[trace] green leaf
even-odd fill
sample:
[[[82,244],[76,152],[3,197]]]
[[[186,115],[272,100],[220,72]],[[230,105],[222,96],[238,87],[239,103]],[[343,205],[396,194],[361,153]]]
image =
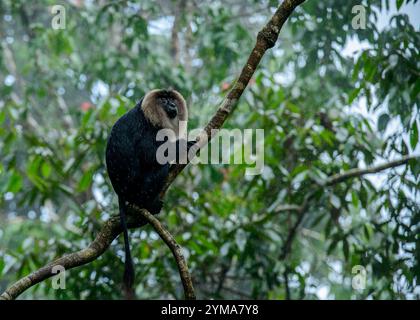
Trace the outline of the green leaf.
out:
[[[355,191],[353,190],[351,194],[352,199],[352,203],[354,207],[358,207],[359,205],[359,197]]]
[[[89,169],[89,170],[85,172],[79,182],[77,189],[80,192],[85,191],[90,185],[92,181],[94,171],[93,169]]]
[[[396,3],[397,9],[399,10],[403,4],[404,2],[404,0],[397,0]]]
[[[384,132],[387,126],[390,119],[389,115],[385,113],[384,113],[380,115],[378,121],[378,129],[380,132]]]
[[[8,185],[7,189],[9,192],[16,193],[21,189],[23,185],[23,181],[22,177],[14,172],[10,178],[9,179]]]
[[[0,258],[0,275],[3,275],[4,265],[5,267],[4,259],[2,258]]]
[[[364,224],[363,227],[364,234],[367,240],[370,240],[371,236],[373,232],[371,228],[368,224]]]
[[[419,95],[420,91],[420,79],[416,79],[418,80],[416,81],[410,94],[411,99],[414,100],[415,100],[415,98]]]
[[[2,110],[0,113],[0,124],[2,124],[6,118],[6,114],[5,110]]]
[[[419,138],[419,133],[417,123],[417,121],[414,121],[414,122],[411,129],[410,134],[410,144],[413,150],[416,148]]]
[[[46,162],[44,162],[41,167],[41,172],[43,176],[43,177],[48,178],[50,176],[52,169],[50,165]]]
[[[360,189],[360,200],[363,208],[366,208],[368,204],[367,202],[368,200],[368,194],[366,188],[362,185]]]
[[[333,133],[328,130],[323,130],[322,132],[321,130],[320,136],[325,142],[331,146],[334,146],[334,141],[335,137]]]
[[[344,239],[343,242],[343,253],[346,260],[350,259],[349,258],[349,245],[347,239]]]
[[[351,104],[359,94],[362,88],[363,87],[360,87],[356,89],[351,92],[348,99],[348,104]]]
[[[410,168],[413,174],[416,178],[420,175],[420,161],[417,159],[411,159],[409,162]]]
[[[335,236],[334,236],[332,241],[327,250],[327,255],[330,255],[332,252],[336,247],[338,243],[338,238]]]
[[[362,62],[366,55],[366,52],[363,52],[359,59],[357,61],[353,70],[352,76],[352,80],[355,81],[357,80],[360,70],[360,69]]]
[[[292,112],[298,114],[300,113],[300,110],[298,106],[288,101],[286,103],[287,108]]]

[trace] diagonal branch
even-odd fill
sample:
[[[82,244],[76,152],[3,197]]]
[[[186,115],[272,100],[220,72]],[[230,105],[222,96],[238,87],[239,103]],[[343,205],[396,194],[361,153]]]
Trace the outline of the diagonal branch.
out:
[[[191,276],[189,272],[187,264],[183,255],[182,250],[172,235],[162,225],[158,219],[146,210],[141,210],[141,213],[146,220],[151,224],[162,239],[168,246],[172,252],[177,263],[181,279],[184,289],[185,298],[188,300],[194,300],[196,299],[192,282]]]
[[[277,40],[280,30],[287,19],[296,7],[306,0],[284,0],[270,20],[258,34],[256,44],[251,53],[236,82],[216,112],[203,131],[197,144],[196,152],[207,144],[207,143],[213,136],[214,129],[218,129],[222,127],[227,118],[232,112],[259,64],[263,56],[267,50],[273,47]],[[66,269],[69,269],[86,264],[94,260],[104,253],[111,243],[121,233],[120,221],[115,216],[106,222],[93,242],[86,248],[78,252],[72,253],[60,258],[36,271],[18,281],[0,295],[0,299],[15,299],[23,292],[30,287],[52,276],[52,266],[60,264]],[[159,197],[163,198],[168,188],[179,174],[186,166],[186,164],[179,164],[174,166],[169,175],[162,191]],[[143,217],[139,217],[139,208],[133,207],[136,215],[129,217],[129,228],[144,226],[142,225],[146,224]]]
[[[70,269],[92,262],[100,256],[107,250],[111,243],[122,231],[120,224],[120,220],[119,216],[113,216],[105,222],[97,236],[88,247],[76,252],[64,256],[50,263],[16,282],[0,295],[0,300],[11,300],[15,299],[26,290],[34,285],[55,275],[52,270],[56,266],[62,266],[66,270]],[[134,228],[141,227],[146,223],[134,216],[130,216],[128,219],[128,228]]]
[[[296,7],[306,0],[285,0],[278,8],[271,19],[262,29],[258,34],[256,43],[249,56],[247,61],[234,85],[222,102],[216,112],[199,136],[196,146],[196,153],[208,143],[218,131],[214,129],[220,129],[223,125],[227,118],[232,112],[236,106],[239,99],[243,93],[266,51],[274,46],[278,38],[281,28],[287,19]],[[187,159],[187,164],[178,164],[171,168],[171,171],[161,194],[161,199],[173,181],[186,166],[191,159]]]

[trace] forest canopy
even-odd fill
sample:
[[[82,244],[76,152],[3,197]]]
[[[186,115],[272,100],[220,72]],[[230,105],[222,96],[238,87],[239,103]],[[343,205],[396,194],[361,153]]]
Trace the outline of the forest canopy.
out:
[[[166,193],[163,210],[157,217],[181,245],[199,299],[420,299],[420,145],[419,141],[420,63],[420,7],[417,0],[307,0],[296,8],[281,29],[278,41],[266,52],[223,128],[232,130],[263,129],[263,163],[260,174],[246,175],[249,163],[235,164],[231,153],[228,163],[187,165]],[[231,0],[53,1],[1,0],[0,11],[0,294],[16,281],[61,256],[84,249],[93,241],[104,223],[118,212],[118,201],[107,174],[104,155],[111,126],[152,88],[174,88],[184,95],[190,110],[188,129],[204,128],[235,83],[255,44],[259,33],[282,1]],[[20,299],[121,299],[124,250],[122,237],[118,237],[98,259],[66,272],[65,289],[53,289],[51,278],[33,286],[23,293]],[[139,299],[182,299],[184,294],[175,260],[153,227],[149,225],[129,230],[136,275],[135,291]],[[66,17],[54,28],[57,5]]]

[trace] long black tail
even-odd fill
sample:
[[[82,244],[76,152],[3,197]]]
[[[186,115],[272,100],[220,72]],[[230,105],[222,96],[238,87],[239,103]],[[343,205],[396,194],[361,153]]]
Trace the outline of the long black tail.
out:
[[[134,272],[134,268],[132,260],[130,246],[129,242],[128,233],[126,214],[126,205],[123,199],[119,198],[119,207],[121,224],[123,229],[124,238],[125,254],[125,267],[123,279],[124,285],[124,294],[126,299],[135,299],[135,293],[133,289],[134,278],[135,276]]]

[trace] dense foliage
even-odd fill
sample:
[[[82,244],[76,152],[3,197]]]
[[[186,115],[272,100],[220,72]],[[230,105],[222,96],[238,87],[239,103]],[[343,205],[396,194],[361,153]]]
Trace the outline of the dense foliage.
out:
[[[420,297],[420,231],[419,162],[412,160],[406,165],[324,187],[323,183],[328,177],[355,168],[369,167],[419,151],[420,36],[418,19],[413,21],[404,12],[420,10],[417,1],[401,0],[329,0],[319,1],[307,0],[288,20],[275,47],[267,53],[226,128],[265,129],[265,153],[263,174],[251,177],[244,175],[247,166],[230,164],[188,166],[167,193],[164,209],[159,217],[184,249],[199,298],[315,299],[320,298],[388,298],[411,299]],[[104,149],[109,130],[116,119],[132,107],[145,92],[156,87],[175,87],[187,97],[190,108],[190,129],[205,126],[248,57],[258,32],[279,3],[273,0],[149,1],[75,1],[60,2],[66,8],[66,29],[51,29],[51,8],[57,1],[1,0],[0,6],[0,292],[16,280],[59,256],[87,246],[103,222],[117,210],[117,202],[105,170]],[[53,290],[49,279],[25,292],[21,298],[98,299],[120,299],[123,268],[123,242],[119,237],[107,252],[93,263],[68,271],[65,290]],[[130,232],[136,268],[136,290],[139,298],[182,298],[183,294],[176,265],[170,252],[151,227]],[[353,266],[365,267],[367,279],[366,290],[352,289]],[[366,29],[354,29],[352,7],[360,4],[366,8]],[[294,210],[281,210],[286,205],[301,206],[311,193],[303,214]],[[293,226],[300,217],[301,222],[294,232]]]

